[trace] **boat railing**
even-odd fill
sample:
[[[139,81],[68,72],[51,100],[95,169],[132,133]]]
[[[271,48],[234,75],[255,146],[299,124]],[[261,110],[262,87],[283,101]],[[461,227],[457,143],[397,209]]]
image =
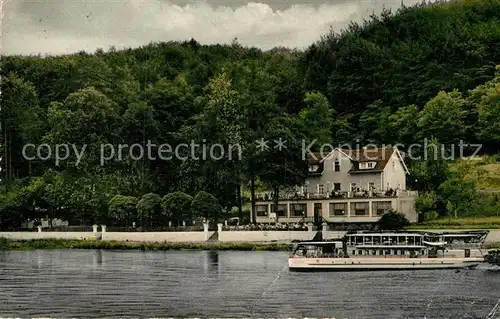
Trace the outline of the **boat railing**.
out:
[[[426,246],[422,243],[418,242],[404,242],[396,243],[398,242],[385,243],[367,242],[361,243],[357,243],[347,242],[348,245],[352,247],[361,246],[385,246],[389,247],[400,246]]]

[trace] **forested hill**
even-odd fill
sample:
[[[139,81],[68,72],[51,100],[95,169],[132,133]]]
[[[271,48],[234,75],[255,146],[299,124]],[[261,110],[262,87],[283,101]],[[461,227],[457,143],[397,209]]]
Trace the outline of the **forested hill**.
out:
[[[488,143],[490,152],[500,143],[498,79],[494,79],[495,66],[500,63],[500,0],[472,0],[467,1],[402,8],[396,13],[384,12],[361,25],[353,24],[339,34],[332,31],[303,52],[280,48],[267,52],[241,46],[236,42],[231,45],[201,45],[194,40],[178,43],[157,43],[138,48],[50,57],[32,56],[4,56],[1,63],[2,85],[2,189],[5,193],[0,199],[0,216],[17,211],[20,216],[36,218],[36,206],[82,221],[91,222],[108,217],[108,201],[118,194],[139,198],[148,192],[162,195],[180,190],[194,196],[200,191],[212,193],[227,210],[241,202],[238,185],[265,184],[274,190],[301,182],[305,168],[300,158],[302,139],[334,143],[409,143],[432,137],[443,143],[455,143],[460,140]],[[124,155],[123,160],[109,157],[104,166],[98,154],[102,144],[168,144],[173,146],[193,140],[199,142],[243,145],[245,156],[237,161],[178,159],[167,160],[133,159]],[[27,143],[70,144],[88,146],[81,160],[71,149],[68,158],[57,164],[53,157],[41,160],[32,147],[26,155],[34,160],[23,159],[22,150]],[[254,141],[263,138],[271,141],[280,137],[290,142],[285,152],[272,150],[263,154],[256,151]]]
[[[310,47],[301,57],[300,74],[305,78],[301,86],[306,90],[320,90],[329,100],[338,112],[347,118],[357,118],[362,114],[373,113],[383,117],[385,113],[393,113],[402,108],[414,104],[420,109],[441,90],[450,91],[457,89],[462,92],[472,89],[493,77],[495,67],[500,61],[500,0],[468,0],[449,3],[429,5],[423,4],[418,6],[402,8],[395,15],[385,12],[367,21],[362,25],[354,24],[339,34],[332,32]],[[378,133],[372,126],[364,127],[360,122],[360,131],[355,131],[361,139],[369,139],[379,142],[393,143],[393,136]],[[357,122],[353,121],[352,125],[356,126]]]

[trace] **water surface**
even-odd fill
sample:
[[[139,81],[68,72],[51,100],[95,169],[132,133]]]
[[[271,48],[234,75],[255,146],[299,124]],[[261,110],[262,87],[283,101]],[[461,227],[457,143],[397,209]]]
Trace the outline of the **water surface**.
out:
[[[31,317],[35,316],[100,318],[107,317],[281,317],[384,318],[484,318],[491,314],[493,318],[500,318],[500,306],[495,308],[500,298],[500,274],[483,269],[463,271],[445,270],[429,271],[317,273],[289,273],[287,266],[287,252],[138,252],[128,251],[56,250],[56,251],[0,252],[0,317]]]

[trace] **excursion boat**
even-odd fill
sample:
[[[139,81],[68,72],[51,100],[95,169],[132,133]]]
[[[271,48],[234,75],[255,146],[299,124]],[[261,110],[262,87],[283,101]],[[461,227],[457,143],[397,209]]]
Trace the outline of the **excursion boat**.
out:
[[[354,234],[348,234],[342,239],[332,241],[302,242],[296,244],[289,259],[289,271],[351,271],[396,270],[439,269],[471,269],[475,268],[484,261],[484,257],[480,250],[476,257],[471,257],[471,248],[458,249],[451,247],[447,241],[443,241],[444,236],[433,234],[403,233],[358,233]]]

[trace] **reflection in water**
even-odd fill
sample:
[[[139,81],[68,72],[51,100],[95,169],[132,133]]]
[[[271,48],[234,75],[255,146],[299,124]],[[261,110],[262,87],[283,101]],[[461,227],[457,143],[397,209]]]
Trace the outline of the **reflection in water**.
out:
[[[425,313],[428,318],[485,318],[497,304],[500,277],[483,270],[457,272],[451,271],[312,273],[293,273],[286,270],[288,253],[278,252],[138,252],[62,250],[58,251],[14,252],[0,253],[0,317],[70,317],[74,318],[135,317],[272,317],[277,318],[298,317],[373,318],[395,319],[404,318],[422,318]]]
[[[216,251],[205,251],[204,254],[204,272],[205,274],[217,272],[219,273],[219,253]]]
[[[36,254],[37,264],[38,268],[41,269],[43,265],[44,255],[43,257],[43,252],[41,251],[36,251],[35,254]]]
[[[93,256],[93,270],[102,269],[103,264],[102,257],[102,250],[95,250]]]
[[[211,271],[216,272],[220,278],[219,256],[219,253],[216,251],[208,251],[209,260],[210,260]]]

